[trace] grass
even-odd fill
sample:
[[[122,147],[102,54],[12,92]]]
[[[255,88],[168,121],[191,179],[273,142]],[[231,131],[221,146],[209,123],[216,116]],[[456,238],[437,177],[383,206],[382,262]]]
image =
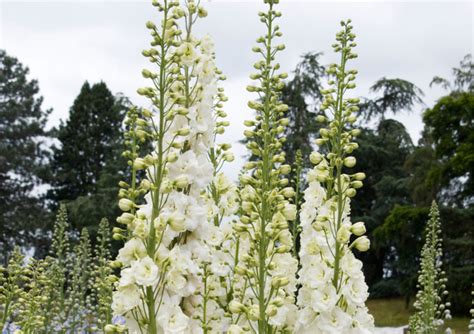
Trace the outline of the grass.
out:
[[[376,327],[399,327],[408,325],[408,317],[412,314],[413,310],[411,307],[407,309],[405,306],[405,300],[402,298],[395,298],[391,299],[370,299],[367,301],[367,305],[371,313],[374,316]],[[446,321],[446,327],[450,327],[453,331],[453,334],[468,334],[468,326],[470,319],[466,317],[454,317],[452,320]]]

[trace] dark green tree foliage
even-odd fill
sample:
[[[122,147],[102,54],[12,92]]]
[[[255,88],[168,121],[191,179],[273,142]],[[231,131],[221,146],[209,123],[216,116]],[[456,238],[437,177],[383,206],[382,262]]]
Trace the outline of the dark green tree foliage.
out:
[[[440,189],[440,180],[441,162],[437,160],[435,154],[430,136],[424,130],[422,136],[419,142],[419,145],[414,149],[413,153],[408,156],[404,166],[409,175],[408,182],[408,186],[410,190],[412,203],[417,206],[428,206],[432,201],[436,199]]]
[[[302,59],[295,69],[293,78],[286,83],[282,91],[282,101],[290,107],[285,116],[289,119],[289,124],[285,131],[286,141],[283,146],[283,149],[286,154],[286,160],[290,165],[294,165],[296,159],[295,155],[298,149],[301,151],[306,168],[310,166],[309,155],[313,151],[312,142],[319,128],[316,118],[316,112],[318,107],[322,100],[322,95],[319,89],[322,87],[321,80],[326,77],[325,67],[320,64],[321,53],[308,53],[302,56]]]
[[[388,249],[372,235],[373,231],[382,224],[389,213],[396,204],[410,204],[410,192],[406,180],[408,175],[404,168],[404,162],[413,150],[413,144],[403,124],[394,120],[388,119],[381,121],[375,130],[364,128],[358,139],[360,147],[355,153],[360,169],[365,171],[367,177],[364,183],[364,187],[360,189],[360,195],[353,202],[352,210],[354,221],[364,221],[372,242],[372,251],[358,255],[364,263],[364,272],[369,286],[373,285],[383,277],[384,269],[384,259]]]
[[[118,215],[115,202],[118,190],[117,184],[126,166],[125,161],[120,158],[120,154],[122,147],[122,138],[121,134],[124,115],[128,104],[127,100],[121,96],[114,96],[103,81],[92,86],[86,82],[83,86],[70,111],[69,119],[57,128],[57,137],[61,145],[54,148],[54,158],[52,166],[54,176],[52,196],[56,203],[65,201],[68,207],[69,217],[74,228],[78,229],[88,225],[91,233],[95,235],[99,220],[104,217],[111,219]]]
[[[384,77],[376,82],[370,89],[370,92],[375,93],[381,93],[380,96],[373,99],[364,99],[360,106],[360,113],[368,120],[377,117],[385,120],[386,113],[391,112],[395,114],[405,111],[409,111],[417,104],[423,103],[421,97],[424,95],[421,89],[412,83],[408,81],[399,78],[393,79],[388,79]]]
[[[425,111],[423,118],[426,128],[426,132],[433,138],[433,143],[435,156],[442,164],[433,169],[431,177],[439,177],[442,188],[444,191],[441,195],[442,200],[449,202],[459,207],[474,204],[474,93],[470,92],[453,91],[450,95],[440,98],[435,106]]]
[[[43,206],[40,196],[35,193],[35,187],[41,185],[47,160],[47,153],[44,143],[48,136],[45,126],[50,110],[44,110],[42,106],[43,98],[38,95],[39,91],[38,82],[27,78],[29,70],[25,67],[15,58],[8,55],[4,50],[0,50],[0,251],[0,263],[6,261],[7,256],[15,245],[34,246],[37,236],[45,227],[47,213]]]

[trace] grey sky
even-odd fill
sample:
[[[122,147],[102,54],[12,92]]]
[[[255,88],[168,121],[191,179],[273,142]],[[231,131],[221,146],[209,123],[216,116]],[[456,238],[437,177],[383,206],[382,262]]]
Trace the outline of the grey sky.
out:
[[[340,19],[352,18],[357,36],[359,58],[353,62],[353,67],[359,69],[357,96],[367,96],[370,85],[383,76],[391,78],[397,77],[412,81],[426,92],[424,100],[429,107],[444,92],[439,88],[429,88],[429,83],[434,74],[450,78],[452,66],[456,66],[465,54],[473,52],[473,24],[474,6],[472,1],[459,2],[451,1],[399,1],[395,2],[377,1],[304,1],[282,0],[280,6],[283,16],[279,23],[284,34],[282,40],[288,48],[278,57],[283,69],[289,73],[293,70],[301,54],[310,51],[323,51],[323,64],[336,61],[330,47],[339,28]],[[67,117],[69,108],[85,79],[90,82],[105,81],[113,92],[122,92],[136,103],[146,105],[135,93],[136,89],[146,83],[139,73],[147,64],[140,51],[148,46],[149,38],[145,23],[148,19],[158,21],[158,14],[148,1],[0,1],[0,46],[30,68],[31,77],[39,80],[41,92],[45,99],[44,106],[54,108],[49,125],[57,125],[59,120]],[[247,99],[253,98],[245,90],[255,57],[250,50],[263,28],[258,20],[257,11],[263,8],[262,1],[237,1],[216,0],[209,2],[203,1],[209,13],[208,17],[200,22],[197,28],[199,34],[209,33],[215,40],[218,65],[229,78],[224,85],[230,99],[226,107],[231,125],[226,135],[226,140],[234,143],[234,151],[237,157],[244,155],[244,149],[235,143],[241,138],[243,120],[252,115],[246,106]],[[406,125],[413,139],[417,141],[422,126],[420,116],[424,106],[418,106],[414,112],[396,117]],[[238,158],[231,170],[234,177],[241,162]]]

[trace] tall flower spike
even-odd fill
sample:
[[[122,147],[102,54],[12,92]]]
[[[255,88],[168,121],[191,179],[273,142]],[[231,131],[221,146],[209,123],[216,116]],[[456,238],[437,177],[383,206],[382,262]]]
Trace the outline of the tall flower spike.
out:
[[[257,93],[258,99],[247,104],[256,112],[255,120],[244,122],[250,129],[243,133],[249,139],[247,147],[256,159],[245,165],[247,172],[240,177],[241,186],[242,214],[239,223],[234,225],[234,229],[239,236],[240,244],[239,263],[236,269],[236,280],[234,280],[234,298],[228,308],[235,314],[233,332],[239,331],[236,326],[262,334],[292,331],[295,315],[294,295],[296,288],[296,280],[297,260],[291,255],[292,239],[288,222],[294,220],[296,215],[295,205],[291,203],[294,192],[289,185],[289,180],[284,176],[290,173],[290,167],[284,164],[285,156],[281,149],[284,139],[281,135],[289,121],[283,115],[289,108],[279,100],[280,94],[283,84],[281,80],[288,76],[284,73],[279,73],[280,65],[274,61],[276,54],[284,49],[284,44],[276,45],[274,40],[282,35],[276,20],[282,14],[274,9],[278,0],[265,0],[269,10],[259,13],[260,20],[267,28],[265,35],[257,39],[258,45],[252,50],[263,58],[253,65],[257,72],[250,77],[255,83],[247,87],[247,91]]]
[[[153,106],[152,110],[143,110],[141,118],[129,122],[131,148],[127,152],[134,175],[131,184],[123,183],[119,205],[124,212],[118,221],[128,226],[126,230],[114,229],[116,239],[127,239],[114,264],[122,267],[121,276],[113,296],[113,308],[116,315],[123,316],[129,331],[153,333],[181,333],[210,328],[200,298],[205,293],[202,285],[203,261],[208,261],[210,254],[205,241],[209,225],[208,218],[208,204],[205,190],[210,186],[213,175],[213,163],[208,155],[214,144],[215,132],[221,132],[228,122],[215,120],[215,112],[221,117],[225,116],[221,103],[225,98],[217,86],[217,81],[224,78],[215,67],[212,41],[207,37],[198,40],[193,34],[193,26],[197,19],[206,16],[206,10],[193,0],[183,1],[181,6],[178,1],[163,0],[152,2],[162,14],[160,28],[150,21],[146,24],[153,38],[150,49],[143,52],[157,70],[142,70],[143,76],[150,80],[151,86],[139,89],[138,93],[150,99]],[[154,151],[143,157],[133,151],[135,138],[150,140]],[[120,322],[106,326],[109,331],[123,330]],[[147,173],[139,182],[140,173]],[[182,22],[183,30],[179,29],[178,22]],[[143,193],[145,202],[140,198]],[[138,131],[135,124],[141,127]]]
[[[450,303],[445,301],[448,294],[446,288],[447,279],[445,273],[442,269],[442,260],[443,256],[441,232],[441,222],[439,218],[439,211],[436,203],[433,201],[430,212],[430,217],[425,229],[425,242],[422,248],[420,268],[418,279],[418,290],[414,305],[416,312],[409,318],[409,328],[414,333],[435,333],[443,324],[445,319],[451,319],[449,307]]]
[[[297,333],[370,333],[374,325],[365,304],[368,294],[362,271],[362,263],[353,255],[352,248],[365,252],[369,247],[369,240],[365,235],[365,224],[361,222],[353,224],[350,219],[350,199],[356,195],[356,189],[360,188],[365,177],[364,173],[347,174],[356,164],[355,158],[350,155],[358,146],[354,140],[360,130],[353,128],[356,117],[358,99],[344,97],[346,92],[355,87],[354,81],[357,70],[347,70],[347,62],[357,56],[353,51],[355,36],[352,32],[351,20],[341,22],[342,30],[336,36],[336,42],[332,48],[341,55],[340,63],[330,65],[327,73],[333,77],[329,81],[331,88],[323,91],[324,99],[321,107],[323,114],[318,116],[318,120],[328,125],[320,130],[320,137],[315,141],[320,147],[321,152],[315,151],[310,156],[310,160],[315,166],[307,175],[308,186],[304,193],[304,201],[300,215],[302,231],[301,238],[299,281],[301,285],[298,296],[299,313]]]

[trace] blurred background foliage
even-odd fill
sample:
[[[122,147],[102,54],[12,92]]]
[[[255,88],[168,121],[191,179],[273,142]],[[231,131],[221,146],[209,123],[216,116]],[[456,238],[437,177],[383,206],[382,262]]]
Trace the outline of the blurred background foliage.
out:
[[[474,281],[474,179],[474,66],[470,54],[454,69],[452,81],[435,76],[431,84],[444,86],[446,93],[432,106],[423,106],[423,91],[405,79],[383,77],[375,82],[365,96],[361,97],[359,149],[355,153],[358,163],[358,171],[366,172],[367,178],[352,204],[353,221],[365,221],[372,244],[370,252],[357,255],[364,261],[364,269],[372,298],[403,297],[408,306],[415,293],[420,250],[431,201],[436,199],[440,205],[444,239],[445,261],[453,312],[467,314],[471,301],[469,292]],[[50,110],[43,109],[37,80],[28,80],[28,68],[0,49],[0,263],[5,263],[14,245],[20,245],[38,256],[46,254],[49,247],[55,211],[61,202],[67,205],[70,223],[77,236],[85,226],[94,241],[101,217],[113,222],[118,214],[117,205],[118,182],[127,168],[125,160],[121,158],[123,119],[130,102],[122,94],[113,94],[104,82],[92,84],[85,82],[71,106],[68,119],[52,130],[44,131]],[[310,167],[309,155],[314,148],[313,141],[318,135],[319,126],[315,119],[322,99],[321,88],[326,80],[325,67],[321,62],[321,53],[308,53],[303,56],[282,91],[282,99],[289,107],[288,116],[290,123],[286,131],[285,151],[289,165],[295,165],[297,149],[301,150],[306,171]],[[404,125],[390,116],[412,111],[423,108],[424,129],[419,143],[413,143]],[[304,171],[299,182],[304,183]]]

